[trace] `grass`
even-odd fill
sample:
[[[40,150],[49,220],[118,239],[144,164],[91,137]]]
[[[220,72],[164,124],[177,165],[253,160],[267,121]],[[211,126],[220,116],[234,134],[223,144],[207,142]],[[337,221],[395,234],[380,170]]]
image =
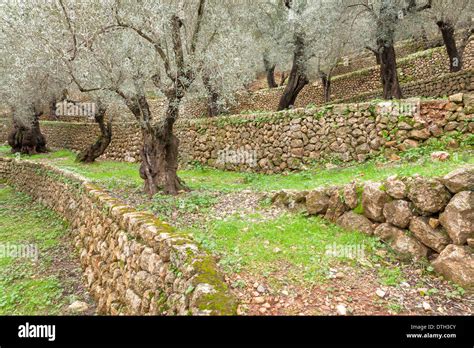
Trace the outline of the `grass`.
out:
[[[348,232],[318,217],[308,217],[297,214],[286,214],[274,219],[264,219],[257,211],[252,214],[243,216],[235,215],[225,218],[200,221],[186,231],[192,234],[207,249],[219,257],[220,266],[228,273],[244,271],[259,275],[284,274],[285,281],[306,282],[312,283],[324,281],[331,266],[342,262],[357,263],[357,261],[326,255],[326,250],[330,245],[345,246],[363,245],[370,262],[377,262],[377,254],[371,251],[382,248],[389,250],[374,238],[360,233]],[[264,191],[284,189],[310,189],[321,186],[343,184],[355,180],[381,180],[394,174],[408,176],[416,173],[428,177],[444,175],[461,166],[474,163],[472,152],[465,148],[451,153],[450,160],[443,162],[431,161],[430,153],[438,148],[426,148],[401,154],[402,160],[386,164],[382,157],[348,167],[331,169],[314,167],[305,171],[271,175],[231,172],[202,167],[180,170],[179,174],[193,191],[184,195],[173,197],[158,195],[141,205],[140,209],[153,211],[162,218],[172,220],[175,210],[191,214],[208,212],[217,201],[215,192],[233,192],[245,190]],[[138,172],[139,165],[135,163],[104,161],[86,165],[74,162],[75,154],[65,149],[47,154],[35,155],[28,158],[54,164],[61,168],[76,172],[110,189],[140,190],[142,185]],[[396,286],[403,281],[403,273],[395,266],[383,262],[378,271],[379,283],[388,286]],[[5,154],[8,149],[0,146],[0,155]]]
[[[224,171],[211,168],[195,168],[180,170],[179,175],[192,190],[223,191],[227,192],[244,190],[267,191],[285,189],[295,189],[299,190],[310,189],[321,186],[345,184],[356,179],[363,181],[368,180],[382,180],[394,174],[408,176],[416,173],[428,177],[445,175],[456,168],[468,164],[474,164],[474,156],[469,152],[465,151],[453,152],[451,158],[444,162],[438,162],[430,161],[428,150],[418,150],[417,154],[408,153],[406,158],[390,164],[383,163],[375,159],[365,163],[343,168],[327,169],[323,167],[309,169],[304,171],[270,175]],[[30,156],[26,158],[36,160],[45,160],[57,166],[80,174],[110,189],[119,188],[140,188],[143,182],[138,173],[139,165],[135,163],[101,161],[86,165],[74,162],[75,155],[70,151],[62,150],[44,154]],[[8,148],[4,146],[0,148],[0,155],[8,155]]]
[[[173,196],[156,194],[152,199],[144,204],[137,206],[141,210],[149,210],[156,214],[163,220],[171,219],[175,210],[179,210],[183,213],[200,213],[202,214],[208,212],[213,205],[218,201],[217,197],[213,194],[206,191],[192,191],[185,195]]]
[[[0,187],[0,245],[6,248],[16,245],[35,245],[39,253],[39,258],[13,258],[11,254],[7,255],[0,255],[0,315],[45,315],[58,314],[64,304],[62,283],[59,278],[53,275],[48,275],[45,271],[50,265],[51,261],[47,256],[43,257],[43,253],[47,254],[49,250],[58,245],[60,238],[67,232],[67,225],[58,215],[31,201],[29,197],[20,193],[15,193],[12,189],[5,187]]]
[[[353,258],[329,256],[326,251],[335,245],[352,247],[359,246],[366,252],[370,254],[375,245],[381,246],[374,238],[361,233],[348,232],[330,223],[319,217],[307,217],[296,214],[285,214],[273,220],[263,220],[256,214],[244,217],[236,215],[225,220],[216,220],[209,222],[205,228],[199,227],[193,228],[188,231],[206,248],[220,257],[219,265],[227,272],[239,272],[243,270],[251,273],[267,275],[273,273],[284,275],[285,280],[302,281],[312,283],[320,282],[325,280],[331,265],[341,262],[355,262]]]

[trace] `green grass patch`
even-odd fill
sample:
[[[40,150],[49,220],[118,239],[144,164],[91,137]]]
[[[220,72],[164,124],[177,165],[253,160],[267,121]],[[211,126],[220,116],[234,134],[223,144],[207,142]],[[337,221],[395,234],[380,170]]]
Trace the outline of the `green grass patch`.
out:
[[[399,284],[404,281],[403,276],[403,274],[400,268],[387,268],[383,267],[385,268],[380,268],[378,272],[379,273],[379,277],[381,284],[388,286],[395,286]]]
[[[217,197],[212,193],[205,191],[192,191],[183,195],[175,196],[156,194],[151,201],[137,207],[141,210],[150,210],[161,218],[167,220],[171,218],[174,211],[178,210],[182,213],[207,213],[213,205],[218,201]]]
[[[394,163],[383,163],[382,157],[360,164],[355,164],[349,167],[342,167],[331,169],[323,167],[315,167],[304,171],[270,175],[254,173],[244,173],[219,170],[200,166],[179,171],[179,175],[192,190],[229,191],[238,191],[248,189],[259,191],[267,191],[285,189],[310,189],[321,186],[338,185],[348,183],[356,179],[363,181],[368,180],[382,180],[392,175],[410,176],[416,173],[426,177],[442,176],[459,167],[468,164],[474,164],[474,157],[471,152],[464,150],[451,153],[451,158],[446,162],[430,161],[430,152],[439,148],[439,144],[433,144],[432,148],[427,149],[421,148],[411,150],[402,155],[402,160]],[[83,164],[74,162],[75,154],[67,149],[44,154],[20,157],[29,159],[46,161],[59,167],[80,174],[109,189],[120,188],[140,189],[144,182],[139,175],[139,164],[134,163],[107,161],[102,160],[92,164]],[[7,155],[8,147],[2,146],[0,150],[0,155]]]
[[[233,216],[224,220],[213,220],[204,228],[198,227],[188,231],[206,248],[215,254],[220,256],[220,265],[226,272],[239,272],[243,270],[257,274],[269,274],[275,272],[285,272],[289,279],[296,281],[304,280],[311,283],[324,281],[328,273],[328,268],[334,263],[341,262],[356,262],[352,259],[327,255],[326,251],[333,246],[352,246],[361,245],[368,253],[374,244],[373,238],[361,233],[348,232],[318,217],[306,217],[302,215],[286,214],[272,220],[262,220],[258,213],[248,216]]]
[[[14,192],[11,188],[3,187],[0,191],[0,244],[6,247],[17,245],[35,245],[39,253],[38,259],[30,258],[5,257],[0,256],[0,315],[10,315],[14,314],[27,315],[45,315],[58,314],[64,303],[62,286],[59,278],[53,275],[46,275],[41,273],[50,265],[51,261],[47,256],[41,256],[59,244],[59,240],[67,231],[67,224],[56,214],[46,209],[41,205],[33,203],[29,197],[23,194]]]

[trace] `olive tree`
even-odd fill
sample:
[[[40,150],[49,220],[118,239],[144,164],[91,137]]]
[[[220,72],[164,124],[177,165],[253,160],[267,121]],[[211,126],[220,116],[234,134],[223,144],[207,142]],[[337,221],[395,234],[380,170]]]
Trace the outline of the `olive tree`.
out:
[[[358,32],[366,38],[367,42],[367,48],[375,54],[380,65],[380,72],[383,89],[383,96],[385,99],[402,98],[402,94],[397,73],[397,66],[396,55],[394,46],[396,39],[396,35],[407,30],[406,23],[407,25],[406,17],[412,16],[420,13],[430,8],[432,0],[355,0],[347,5],[347,9],[353,9],[354,22],[355,22],[354,30]]]
[[[40,130],[39,119],[41,115],[54,109],[55,102],[60,98],[70,81],[55,60],[51,60],[44,51],[42,43],[37,40],[34,35],[37,24],[34,17],[30,16],[31,4],[23,3],[3,2],[0,6],[0,40],[2,44],[0,48],[0,96],[2,103],[8,105],[13,117],[13,128],[8,137],[8,143],[12,148],[12,152],[19,152],[25,154],[33,154],[47,151],[46,140]]]
[[[237,71],[242,63],[231,69],[239,52],[220,50],[224,46],[214,43],[225,42],[226,36],[234,40],[239,34],[239,26],[231,37],[227,31],[233,28],[228,26],[229,12],[225,3],[215,0],[170,1],[166,0],[124,1],[115,0],[93,1],[73,1],[60,0],[37,7],[32,14],[49,25],[37,34],[47,43],[44,49],[49,51],[51,59],[60,60],[79,90],[86,93],[111,92],[128,107],[140,127],[142,140],[140,175],[144,182],[144,191],[151,195],[160,191],[167,194],[175,194],[187,188],[177,174],[179,141],[174,132],[174,126],[179,116],[179,108],[184,98],[205,88],[205,70],[212,71],[213,86],[221,92],[226,93],[239,87],[248,76]],[[150,83],[156,94],[166,99],[167,107],[164,115],[152,115],[147,96]],[[225,69],[209,69],[213,67],[225,67]]]
[[[474,25],[473,21],[474,13],[474,2],[470,0],[433,0],[429,9],[424,14],[429,23],[435,24],[442,36],[446,51],[449,57],[450,72],[460,71],[462,68],[464,51],[471,36],[474,32]],[[464,29],[463,34],[457,42],[455,34],[458,28]]]
[[[288,80],[279,102],[278,110],[286,109],[294,105],[296,99],[301,90],[309,83],[309,65],[311,60],[326,50],[329,42],[337,39],[337,33],[340,19],[344,11],[343,0],[330,1],[326,0],[309,1],[305,0],[264,0],[256,8],[257,13],[266,21],[257,28],[262,41],[268,40],[271,46],[263,45],[263,56],[267,58],[270,46],[274,65],[276,61],[291,61],[291,67]]]

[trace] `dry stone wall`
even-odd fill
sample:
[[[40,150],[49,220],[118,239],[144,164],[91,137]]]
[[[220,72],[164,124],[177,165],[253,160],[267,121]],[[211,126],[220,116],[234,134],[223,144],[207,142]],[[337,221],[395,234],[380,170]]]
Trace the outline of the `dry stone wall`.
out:
[[[70,222],[84,272],[84,278],[98,305],[99,314],[124,315],[228,315],[236,313],[236,300],[230,293],[218,270],[213,258],[201,250],[197,244],[188,236],[175,231],[168,225],[155,218],[152,214],[139,212],[110,196],[107,192],[76,175],[44,164],[6,158],[0,158],[0,177],[19,190],[28,194],[60,214]]]
[[[456,81],[450,81],[448,58],[443,47],[439,47],[410,56],[400,60],[398,64],[399,77],[404,97],[419,96],[433,97],[466,91],[467,87],[462,84],[457,85]],[[332,102],[354,100],[368,100],[381,97],[382,83],[381,85],[379,66],[373,67],[334,77],[332,81]],[[271,111],[277,109],[278,103],[284,87],[258,91],[244,95],[238,98],[238,104],[232,109],[231,113],[239,113],[248,110]],[[310,104],[320,105],[324,103],[324,96],[322,87],[317,80],[303,88],[295,102],[295,107],[305,107]],[[472,80],[474,65],[474,59],[472,51],[474,51],[474,40],[472,40],[466,50],[465,62],[461,74],[465,73]],[[442,85],[434,89],[429,87],[434,76],[436,80],[441,75],[445,75],[443,83],[455,84],[453,92],[449,92],[450,89]],[[471,86],[469,90],[474,89],[470,81]]]
[[[266,113],[191,120],[180,120],[176,125],[176,133],[180,141],[180,164],[196,163],[228,170],[273,173],[302,169],[305,165],[321,161],[344,162],[356,161],[361,162],[383,150],[393,152],[402,151],[421,145],[430,138],[438,138],[448,134],[473,134],[474,99],[472,94],[456,94],[445,100],[422,100],[416,99],[391,102],[380,102],[352,104],[341,104],[317,108],[297,109],[275,113]],[[97,125],[88,123],[41,122],[41,126],[50,147],[70,149],[80,151],[93,142],[98,134]],[[114,124],[112,141],[103,158],[122,161],[140,162],[141,133],[136,123]]]
[[[468,93],[474,91],[474,69],[463,71],[456,73],[452,73],[446,74],[425,80],[412,82],[401,85],[402,94],[405,98],[418,97],[430,97],[435,98],[442,97],[458,93]],[[354,97],[333,100],[331,104],[336,103],[361,102],[376,99],[382,99],[383,95],[383,89],[360,94]]]
[[[376,236],[389,245],[403,261],[429,259],[434,269],[447,278],[467,288],[474,288],[474,165],[456,170],[441,178],[424,178],[420,176],[406,177],[393,176],[382,182],[354,182],[343,186],[324,188],[307,191],[297,191],[283,190],[272,195],[273,204],[281,205],[293,210],[305,211],[310,215],[320,215],[350,231],[357,231]]]
[[[431,138],[456,133],[474,133],[472,95],[458,94],[447,100],[429,101],[411,100],[389,103],[342,104],[321,108],[298,109],[276,113],[226,117],[217,119],[188,120],[180,123],[178,133],[181,140],[182,162],[197,162],[222,169],[271,173],[300,169],[313,162],[329,161],[336,162],[365,161],[369,156],[378,154],[382,150],[387,149],[394,152],[420,146],[424,142]]]

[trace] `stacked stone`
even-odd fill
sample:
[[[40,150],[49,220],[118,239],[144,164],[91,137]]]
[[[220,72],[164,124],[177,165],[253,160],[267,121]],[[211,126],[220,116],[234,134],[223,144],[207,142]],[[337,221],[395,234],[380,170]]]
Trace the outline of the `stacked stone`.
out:
[[[125,315],[227,315],[236,313],[236,300],[230,293],[212,257],[201,250],[195,241],[189,236],[175,231],[168,225],[155,218],[152,214],[139,212],[112,197],[104,190],[89,183],[82,177],[44,164],[0,158],[0,177],[19,190],[25,192],[63,216],[71,225],[86,283],[97,302],[97,306],[99,314]]]
[[[388,112],[383,110],[384,104],[375,105],[370,103],[336,105],[329,108],[299,109],[273,114],[259,114],[240,116],[231,116],[214,120],[198,120],[178,123],[177,133],[181,141],[182,163],[196,161],[206,165],[228,170],[262,172],[268,174],[300,169],[307,164],[319,161],[361,162],[385,149],[393,152],[402,151],[421,145],[430,138],[455,133],[472,133],[474,125],[472,121],[474,100],[472,95],[457,94],[450,97],[449,101],[441,100],[420,102],[420,113],[405,114],[397,108],[397,104]],[[257,165],[246,163],[235,164],[218,161],[218,152],[223,149],[242,149],[246,151],[255,151],[258,159]],[[417,105],[418,101],[403,101],[407,105]]]
[[[474,165],[454,171],[443,177],[430,179],[419,176],[407,177],[391,177],[383,182],[352,183],[341,187],[320,188],[315,190],[298,192],[285,190],[273,194],[272,201],[276,204],[282,205],[294,210],[304,210],[310,215],[320,215],[348,230],[358,231],[377,236],[391,247],[402,260],[429,258],[435,270],[447,278],[467,287],[474,287]]]
[[[420,113],[405,114],[397,108],[397,103],[389,113],[383,110],[384,104],[361,103],[357,104],[343,104],[318,108],[297,109],[275,113],[265,113],[193,120],[181,120],[176,125],[176,133],[180,141],[180,164],[197,163],[228,170],[259,172],[268,174],[301,169],[306,165],[321,161],[338,162],[363,161],[383,150],[394,153],[422,145],[426,141],[431,138],[462,133],[474,133],[474,98],[472,94],[456,94],[445,100],[422,101],[406,100],[400,103],[410,105],[420,104]],[[96,124],[77,123],[45,122],[40,125],[50,148],[65,148],[80,152],[94,142],[98,135],[98,128]],[[138,125],[134,122],[128,123],[114,123],[112,141],[102,158],[119,161],[140,162],[141,133]],[[247,162],[223,161],[218,157],[222,150],[244,151],[249,154],[255,154],[256,162]],[[6,131],[4,137],[1,141],[6,141]]]

